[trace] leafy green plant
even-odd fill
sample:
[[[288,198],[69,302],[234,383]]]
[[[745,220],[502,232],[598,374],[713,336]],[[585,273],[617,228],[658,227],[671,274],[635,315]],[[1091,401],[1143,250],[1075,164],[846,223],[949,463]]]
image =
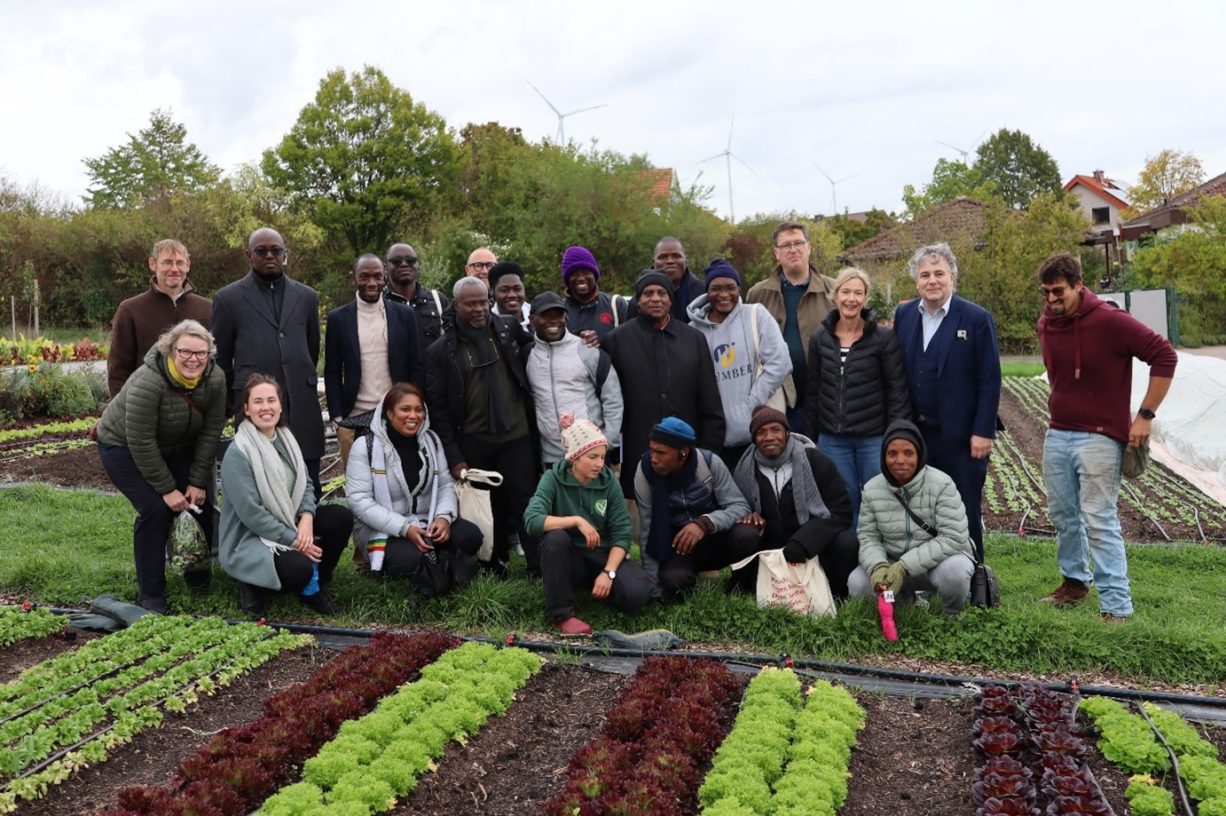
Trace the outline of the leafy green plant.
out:
[[[851,750],[856,741],[856,734],[865,724],[865,713],[849,692],[820,679],[811,688],[804,708],[797,717],[794,740],[788,751],[789,763],[776,785],[772,806],[773,813],[805,813],[817,816],[833,816],[846,798]]]
[[[1130,782],[1125,791],[1125,796],[1129,803],[1133,816],[1171,816],[1174,812],[1174,800],[1172,795],[1163,788],[1155,784],[1151,778],[1142,775],[1130,777]]]
[[[35,608],[29,609],[13,606],[0,606],[0,647],[7,646],[19,640],[37,638],[63,631],[65,624],[65,619],[44,609]]]
[[[1098,746],[1104,757],[1128,773],[1135,774],[1164,773],[1170,769],[1170,761],[1168,755],[1156,738],[1147,722],[1138,715],[1131,713],[1120,703],[1105,697],[1090,697],[1081,702],[1080,709],[1090,717],[1100,734]]]

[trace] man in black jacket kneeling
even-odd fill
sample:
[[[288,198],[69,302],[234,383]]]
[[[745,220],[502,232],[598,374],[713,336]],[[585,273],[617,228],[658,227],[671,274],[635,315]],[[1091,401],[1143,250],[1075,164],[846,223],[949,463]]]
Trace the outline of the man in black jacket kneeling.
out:
[[[734,471],[734,480],[749,504],[751,513],[741,521],[756,528],[760,533],[757,551],[781,549],[788,563],[799,564],[816,556],[826,576],[833,596],[841,601],[847,597],[847,578],[858,564],[858,540],[851,526],[852,510],[847,489],[833,462],[816,448],[805,436],[789,432],[786,416],[776,409],[761,404],[752,413],[750,427],[753,444],[743,455]],[[752,591],[756,583],[757,562],[734,572],[730,587]]]

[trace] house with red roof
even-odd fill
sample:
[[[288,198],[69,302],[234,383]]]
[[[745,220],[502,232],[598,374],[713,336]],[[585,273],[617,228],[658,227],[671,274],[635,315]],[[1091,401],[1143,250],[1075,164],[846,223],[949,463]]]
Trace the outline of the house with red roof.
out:
[[[1072,193],[1076,197],[1083,212],[1091,224],[1090,231],[1094,233],[1109,233],[1116,238],[1120,235],[1121,212],[1128,207],[1125,189],[1106,176],[1103,170],[1095,170],[1092,175],[1076,175],[1063,185],[1063,191]]]

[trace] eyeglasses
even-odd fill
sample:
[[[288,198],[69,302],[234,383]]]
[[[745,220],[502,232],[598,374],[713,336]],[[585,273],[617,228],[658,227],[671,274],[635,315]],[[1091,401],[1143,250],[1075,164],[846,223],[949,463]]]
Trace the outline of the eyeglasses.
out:
[[[391,256],[387,258],[387,263],[391,266],[407,265],[414,266],[418,264],[419,260],[418,256],[408,255],[401,255],[399,256]]]
[[[175,350],[179,357],[185,361],[193,359],[202,361],[207,360],[209,354],[209,350],[195,351],[179,348]]]
[[[795,240],[785,243],[775,245],[776,249],[785,251],[802,248],[808,244],[808,240]]]
[[[264,257],[270,255],[274,257],[280,257],[286,253],[286,249],[280,246],[266,247],[260,246],[262,247],[256,247],[251,250],[252,253],[260,257]]]
[[[496,264],[496,262],[477,261],[467,264],[468,267],[478,270],[491,270]]]
[[[1063,297],[1067,290],[1067,286],[1058,286],[1050,287],[1040,286],[1039,290],[1045,299],[1054,296],[1059,299]]]

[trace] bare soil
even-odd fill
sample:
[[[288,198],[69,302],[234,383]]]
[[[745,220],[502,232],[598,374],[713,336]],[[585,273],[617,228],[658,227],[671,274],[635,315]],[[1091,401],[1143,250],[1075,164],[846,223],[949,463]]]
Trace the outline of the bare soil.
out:
[[[68,630],[40,638],[19,640],[0,650],[0,684],[14,680],[23,670],[77,647],[90,640],[100,636],[99,634]]]

